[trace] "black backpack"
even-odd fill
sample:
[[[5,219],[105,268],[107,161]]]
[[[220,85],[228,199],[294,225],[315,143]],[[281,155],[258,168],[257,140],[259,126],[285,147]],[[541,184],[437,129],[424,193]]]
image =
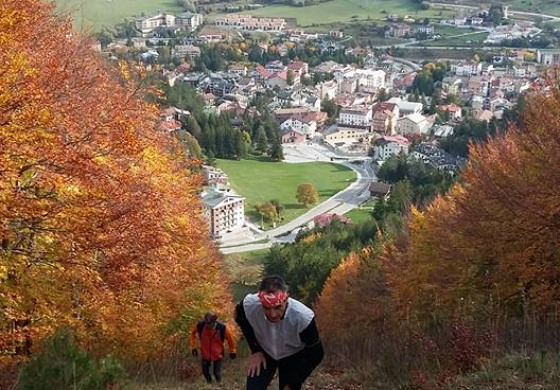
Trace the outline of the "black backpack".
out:
[[[225,325],[217,321],[216,325],[216,329],[220,334],[221,340],[224,341],[225,339]],[[205,325],[205,321],[199,321],[197,325],[197,331],[199,335],[199,339],[200,338]]]

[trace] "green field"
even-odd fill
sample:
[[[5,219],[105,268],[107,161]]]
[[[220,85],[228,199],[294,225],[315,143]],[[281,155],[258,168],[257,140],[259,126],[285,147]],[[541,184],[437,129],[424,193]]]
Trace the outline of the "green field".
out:
[[[420,10],[420,4],[411,0],[334,0],[315,5],[303,7],[296,7],[285,5],[276,5],[268,6],[255,10],[241,12],[244,14],[250,14],[256,16],[281,17],[297,19],[297,25],[305,27],[331,23],[351,22],[353,21],[373,19],[385,19],[388,14],[398,14],[401,16],[407,15],[414,19],[418,19],[428,17],[433,17],[441,12],[438,10]]]
[[[480,32],[475,34],[467,35],[456,37],[444,38],[434,41],[429,41],[425,42],[425,45],[431,47],[479,47],[483,45],[485,40],[488,35],[488,32]]]
[[[255,204],[277,199],[284,207],[281,217],[287,222],[308,211],[296,201],[296,193],[298,185],[302,183],[311,183],[318,189],[320,203],[346,187],[356,179],[356,174],[348,168],[338,164],[317,162],[311,163],[299,164],[264,162],[249,160],[234,161],[230,160],[218,160],[216,165],[228,175],[234,190],[246,198],[246,211],[249,216],[255,218],[257,214],[253,212]]]
[[[96,31],[100,31],[103,25],[111,27],[122,22],[126,18],[163,11],[175,13],[182,12],[182,8],[178,6],[175,0],[56,0],[58,10],[71,13],[74,18],[76,28]]]

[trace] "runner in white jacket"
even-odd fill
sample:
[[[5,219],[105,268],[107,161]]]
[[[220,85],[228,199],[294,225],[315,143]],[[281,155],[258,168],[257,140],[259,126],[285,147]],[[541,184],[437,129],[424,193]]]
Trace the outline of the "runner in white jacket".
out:
[[[263,278],[258,293],[247,295],[236,307],[236,319],[248,343],[252,353],[249,361],[246,390],[265,390],[272,380],[277,369],[279,373],[279,390],[300,390],[303,383],[321,361],[324,354],[322,345],[316,325],[313,311],[300,302],[288,297],[288,287],[280,276],[272,275]]]

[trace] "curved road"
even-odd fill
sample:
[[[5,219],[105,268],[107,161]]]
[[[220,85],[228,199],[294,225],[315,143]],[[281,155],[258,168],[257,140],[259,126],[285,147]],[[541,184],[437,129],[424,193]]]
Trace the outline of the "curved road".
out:
[[[284,243],[294,241],[296,233],[293,231],[305,225],[317,216],[328,212],[330,213],[343,214],[358,206],[369,199],[369,186],[372,180],[376,179],[375,175],[371,166],[371,158],[349,158],[352,160],[362,160],[363,162],[359,164],[354,164],[346,162],[340,163],[355,171],[357,175],[357,179],[351,185],[297,218],[281,226],[264,232],[260,231],[251,237],[244,237],[228,242],[221,243],[220,251],[225,254],[261,249],[267,248],[271,246],[275,243]],[[314,154],[300,160],[315,161],[319,160],[319,155],[321,161],[330,161],[330,157],[337,155],[322,146],[314,146]]]

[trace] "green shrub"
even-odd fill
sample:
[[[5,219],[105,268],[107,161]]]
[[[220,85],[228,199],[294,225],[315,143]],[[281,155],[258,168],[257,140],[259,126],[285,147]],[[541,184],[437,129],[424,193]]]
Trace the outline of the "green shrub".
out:
[[[46,341],[43,350],[31,358],[22,368],[17,386],[21,390],[49,390],[53,389],[62,390],[103,390],[108,388],[115,389],[123,389],[125,382],[125,371],[114,357],[108,357],[97,360],[77,345],[72,331],[64,328]]]

